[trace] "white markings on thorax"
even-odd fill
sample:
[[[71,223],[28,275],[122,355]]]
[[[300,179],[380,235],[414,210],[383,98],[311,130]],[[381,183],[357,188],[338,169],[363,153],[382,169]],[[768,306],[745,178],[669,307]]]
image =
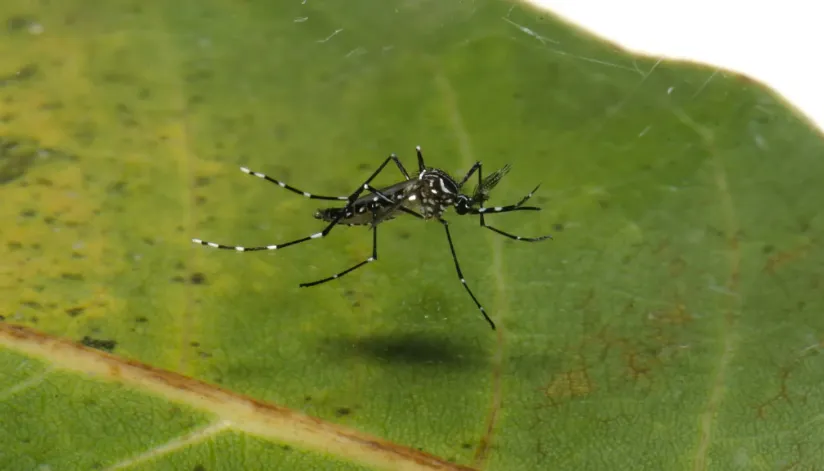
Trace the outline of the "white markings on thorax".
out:
[[[440,186],[442,191],[445,193],[449,194],[454,193],[451,191],[447,188],[443,179],[439,179]]]

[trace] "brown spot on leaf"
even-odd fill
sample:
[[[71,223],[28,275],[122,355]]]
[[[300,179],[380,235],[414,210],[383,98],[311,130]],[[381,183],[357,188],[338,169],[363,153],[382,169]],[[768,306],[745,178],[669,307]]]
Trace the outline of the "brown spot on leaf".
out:
[[[589,395],[595,390],[594,385],[586,368],[583,367],[579,369],[563,371],[558,373],[552,377],[544,392],[547,398],[555,405],[572,399]]]
[[[18,31],[27,30],[32,24],[35,20],[29,16],[18,15],[7,18],[6,25],[8,31],[13,33]]]
[[[36,152],[35,147],[31,141],[13,138],[4,137],[0,137],[0,184],[10,182],[24,175],[33,164],[36,156]]]
[[[797,260],[802,259],[806,256],[808,252],[814,245],[810,243],[806,243],[790,249],[779,251],[770,256],[762,271],[772,274],[775,274],[777,270],[786,265]]]
[[[64,107],[63,103],[59,101],[51,101],[43,103],[39,106],[40,111],[41,110],[46,111],[51,111],[61,109]]]
[[[71,317],[76,317],[80,315],[85,311],[85,307],[72,307],[74,308],[69,308],[65,310],[66,314],[67,314]]]
[[[686,267],[686,262],[682,257],[677,257],[671,260],[669,265],[669,269],[670,275],[674,276],[678,276],[682,274]]]
[[[35,64],[27,64],[16,71],[4,76],[0,76],[0,87],[11,85],[28,80],[35,77],[39,72],[39,67]]]
[[[97,339],[93,338],[89,336],[84,336],[80,343],[85,346],[109,352],[112,352],[116,346],[117,342],[115,340]]]

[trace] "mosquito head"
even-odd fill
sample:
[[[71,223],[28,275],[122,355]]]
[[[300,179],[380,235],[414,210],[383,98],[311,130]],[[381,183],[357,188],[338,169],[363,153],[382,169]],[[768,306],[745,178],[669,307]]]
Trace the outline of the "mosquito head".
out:
[[[500,181],[503,176],[510,171],[510,165],[507,165],[483,179],[473,191],[471,195],[460,194],[455,201],[455,206],[456,212],[460,215],[466,214],[472,210],[474,206],[479,206],[489,199],[491,191]]]
[[[463,194],[459,194],[455,201],[454,205],[456,213],[460,215],[467,214],[472,208],[474,206],[478,204],[473,198],[467,195]]]

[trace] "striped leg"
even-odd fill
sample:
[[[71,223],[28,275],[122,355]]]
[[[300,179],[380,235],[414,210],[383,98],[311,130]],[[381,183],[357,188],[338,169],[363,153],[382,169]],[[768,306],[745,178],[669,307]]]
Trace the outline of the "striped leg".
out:
[[[551,235],[542,236],[533,238],[521,237],[501,230],[486,224],[484,216],[488,213],[501,213],[526,210],[538,211],[541,208],[528,206],[522,206],[525,202],[529,200],[541,185],[538,185],[527,195],[517,203],[513,205],[494,207],[487,208],[483,206],[483,201],[480,201],[480,208],[470,210],[467,214],[478,214],[480,217],[480,225],[499,234],[514,240],[529,242],[535,242],[552,238]],[[477,164],[478,176],[478,182],[479,188],[483,183],[482,171],[480,163]],[[503,169],[503,172],[508,171],[508,166]]]
[[[315,195],[298,189],[283,182],[270,177],[262,173],[253,171],[245,167],[240,167],[241,171],[249,175],[257,177],[266,180],[294,193],[304,196],[311,199],[326,200],[339,200],[346,201],[350,198],[346,196],[331,196]]]
[[[495,324],[487,314],[485,310],[468,286],[461,269],[458,260],[451,237],[447,221],[442,219],[437,219],[442,223],[445,230],[456,270],[461,283],[493,330],[497,329],[496,328]]]
[[[321,231],[305,237],[284,243],[261,246],[250,247],[226,245],[195,238],[191,239],[193,243],[219,249],[230,250],[234,250],[240,252],[270,250],[276,250],[311,240],[325,237],[337,225],[348,211],[340,211],[338,216],[334,219]],[[399,167],[405,175],[407,175],[396,155],[392,154],[374,171],[372,175],[349,196],[344,198],[348,200],[347,205],[342,209],[351,209],[353,202],[358,199],[362,192],[367,190],[371,187],[370,183],[386,166],[390,161],[394,161]],[[301,191],[275,180],[262,175],[258,178],[264,178],[292,191],[303,194]],[[338,197],[324,197],[327,198],[338,199]],[[308,197],[315,197],[315,195],[311,195]],[[257,174],[249,173],[255,176]]]
[[[377,226],[380,221],[378,219],[378,213],[379,205],[370,207],[372,214],[371,228],[373,232],[373,243],[372,256],[365,260],[341,272],[329,277],[317,281],[306,283],[301,283],[299,287],[309,287],[318,285],[341,277],[361,267],[378,259],[377,248]],[[365,185],[367,189],[377,195],[382,199],[388,202],[393,202],[390,198],[382,193],[377,189],[369,185]],[[420,219],[424,219],[422,215],[412,210],[399,205],[398,209],[403,212],[410,214]]]
[[[287,190],[310,199],[325,200],[333,200],[346,201],[350,198],[346,196],[332,196],[316,195],[296,188],[282,181],[273,178],[262,173],[253,171],[245,167],[240,167],[240,170],[246,174],[260,178],[275,184]],[[389,158],[393,160],[406,180],[410,179],[408,173],[396,155],[392,154]]]
[[[373,241],[372,256],[361,262],[343,271],[329,277],[309,283],[301,283],[299,287],[309,287],[321,284],[341,277],[367,264],[375,261],[378,259],[377,250],[377,225],[375,221],[377,217],[377,207],[373,206],[371,209],[372,215],[372,225],[371,229],[373,233]]]

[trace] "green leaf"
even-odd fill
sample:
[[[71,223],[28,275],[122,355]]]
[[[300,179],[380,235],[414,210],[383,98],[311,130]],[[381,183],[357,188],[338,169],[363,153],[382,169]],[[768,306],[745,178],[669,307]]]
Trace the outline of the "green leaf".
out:
[[[8,0],[0,8],[5,25],[0,39],[0,316],[0,469],[457,469],[804,469],[821,462],[819,416],[824,409],[821,317],[824,143],[805,121],[765,87],[729,72],[632,56],[539,12],[504,2],[136,2],[32,2]],[[482,228],[471,218],[446,214],[466,281],[500,328],[492,332],[460,285],[441,225],[403,217],[378,226],[378,261],[333,282],[304,290],[296,285],[331,275],[370,256],[370,235],[362,228],[336,227],[328,237],[276,252],[234,253],[191,245],[191,237],[239,245],[278,244],[317,232],[322,225],[311,217],[318,204],[236,171],[242,165],[319,194],[350,194],[392,151],[415,170],[414,145],[421,145],[428,164],[459,176],[480,159],[487,175],[509,163],[513,168],[493,191],[488,205],[514,204],[539,182],[543,186],[531,201],[544,211],[487,216],[487,223],[521,236],[553,234],[554,240],[531,244],[509,240]],[[401,177],[391,165],[378,183],[391,184]]]

